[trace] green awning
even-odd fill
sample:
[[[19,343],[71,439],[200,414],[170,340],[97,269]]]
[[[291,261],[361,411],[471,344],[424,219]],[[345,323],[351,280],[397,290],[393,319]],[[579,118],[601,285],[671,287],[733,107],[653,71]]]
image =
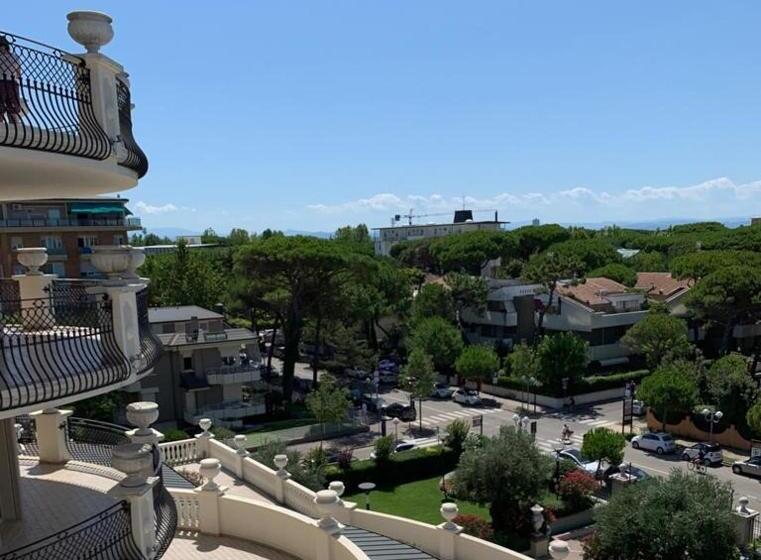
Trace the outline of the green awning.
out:
[[[121,203],[115,202],[101,202],[97,203],[72,203],[70,207],[70,212],[74,214],[110,214],[129,215],[133,214]]]

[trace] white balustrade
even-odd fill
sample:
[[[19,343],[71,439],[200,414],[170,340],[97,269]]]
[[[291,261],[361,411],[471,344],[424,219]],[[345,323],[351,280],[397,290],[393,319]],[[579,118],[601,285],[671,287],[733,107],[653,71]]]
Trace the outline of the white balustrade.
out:
[[[177,441],[162,443],[159,445],[163,454],[165,463],[171,466],[186,464],[198,461],[201,457],[196,439],[187,439]]]

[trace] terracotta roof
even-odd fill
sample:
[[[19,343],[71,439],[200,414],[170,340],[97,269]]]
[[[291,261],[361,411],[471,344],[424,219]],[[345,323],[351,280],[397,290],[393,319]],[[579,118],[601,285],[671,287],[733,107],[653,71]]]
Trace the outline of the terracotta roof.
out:
[[[558,287],[558,293],[563,296],[570,297],[586,305],[591,306],[605,305],[610,303],[606,296],[609,294],[621,294],[626,292],[626,286],[608,278],[603,277],[586,278],[586,282],[575,285],[567,284]]]
[[[638,272],[635,288],[645,290],[648,295],[655,296],[667,299],[680,292],[689,289],[689,284],[687,280],[678,280],[673,278],[669,272]]]

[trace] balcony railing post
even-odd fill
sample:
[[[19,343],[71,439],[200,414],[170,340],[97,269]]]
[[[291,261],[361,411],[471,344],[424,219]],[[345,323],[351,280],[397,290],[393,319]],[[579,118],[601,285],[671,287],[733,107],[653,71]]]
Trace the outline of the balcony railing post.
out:
[[[116,141],[120,135],[120,131],[116,84],[117,76],[125,74],[123,67],[113,60],[99,53],[88,53],[80,55],[90,72],[90,85],[92,97],[92,105],[94,114],[98,122],[111,140]]]
[[[126,408],[126,414],[128,422],[138,428],[125,432],[132,443],[147,444],[154,446],[161,454],[160,447],[157,446],[164,439],[164,435],[160,432],[150,427],[159,417],[159,408],[157,402],[141,401],[128,404]],[[156,466],[157,465],[153,465],[144,472],[146,477],[152,476]],[[163,460],[163,456],[160,456],[160,460]]]
[[[60,464],[72,460],[66,442],[68,417],[72,415],[74,411],[51,408],[31,413],[35,421],[39,451],[39,460],[43,463]]]
[[[151,468],[153,461],[153,456],[150,445],[131,443],[115,447],[113,451],[112,466],[128,475],[111,492],[116,497],[125,499],[129,502],[132,528],[132,534],[135,544],[147,560],[155,558],[156,552],[156,526],[154,520],[154,487],[160,482],[158,477],[146,477],[144,473]]]
[[[50,312],[50,307],[46,305],[40,305],[40,303],[46,301],[49,296],[49,290],[56,275],[44,274],[38,270],[48,261],[47,250],[43,247],[29,248],[17,249],[17,258],[20,264],[28,269],[25,274],[15,275],[11,277],[19,283],[19,297],[21,301],[21,312],[24,329],[31,331],[50,326],[54,323],[54,318]]]

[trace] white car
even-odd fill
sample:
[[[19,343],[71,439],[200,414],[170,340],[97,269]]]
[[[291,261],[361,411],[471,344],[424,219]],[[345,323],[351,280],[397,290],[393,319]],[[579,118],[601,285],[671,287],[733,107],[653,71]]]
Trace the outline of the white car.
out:
[[[599,461],[591,461],[582,455],[581,450],[573,448],[568,448],[559,452],[558,455],[560,459],[564,459],[573,462],[578,467],[591,475],[596,476],[600,465]]]
[[[718,444],[705,442],[700,442],[684,449],[682,453],[682,459],[686,461],[690,461],[700,457],[701,450],[703,454],[703,463],[717,466],[721,466],[723,462],[723,455],[721,447]]]
[[[436,383],[432,391],[431,396],[435,398],[446,399],[452,398],[453,392],[454,394],[454,389],[445,383]]]
[[[660,455],[676,452],[676,445],[674,439],[670,434],[662,432],[653,432],[635,436],[631,441],[633,449],[641,449],[655,452]]]
[[[481,400],[479,396],[477,391],[463,388],[458,388],[454,393],[452,397],[455,402],[466,405],[471,406],[477,406],[481,404]]]
[[[395,444],[392,450],[392,453],[395,453],[409,450],[414,448],[418,443],[414,440],[401,440]],[[376,454],[374,450],[370,455],[370,459],[376,459]]]
[[[643,401],[639,400],[632,400],[632,414],[635,416],[641,416],[645,415],[647,407]]]

